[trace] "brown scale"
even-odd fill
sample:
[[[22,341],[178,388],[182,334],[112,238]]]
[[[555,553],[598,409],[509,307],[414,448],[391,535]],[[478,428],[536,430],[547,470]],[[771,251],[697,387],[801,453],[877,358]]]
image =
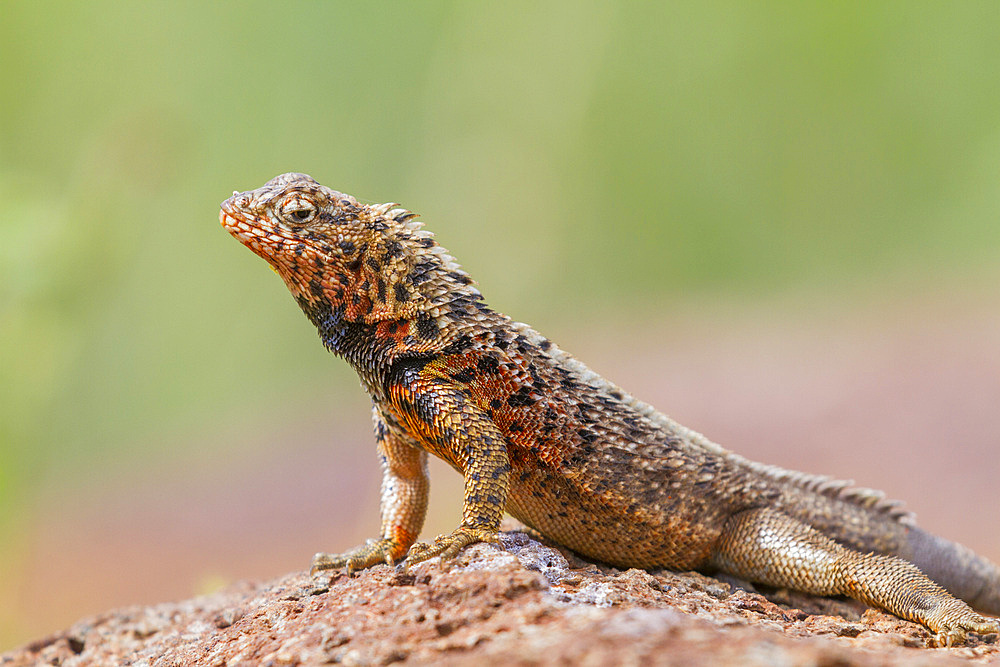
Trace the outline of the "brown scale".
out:
[[[318,330],[325,345],[353,365],[373,399],[373,421],[383,469],[381,538],[342,554],[317,554],[313,570],[344,567],[349,571],[385,561],[412,564],[434,556],[451,557],[469,543],[496,540],[504,509],[551,538],[587,556],[623,567],[723,570],[748,579],[824,595],[846,594],[928,626],[946,643],[963,638],[967,632],[992,633],[998,629],[944,589],[989,612],[1000,613],[1000,568],[960,546],[919,530],[910,515],[879,493],[843,482],[748,461],[684,427],[605,380],[528,327],[488,308],[471,279],[408,212],[391,204],[365,206],[300,174],[282,174],[255,191],[238,193],[222,204],[221,222],[237,238],[273,266]],[[464,475],[463,520],[457,529],[428,543],[416,543],[426,513],[428,490],[426,455],[441,457]]]

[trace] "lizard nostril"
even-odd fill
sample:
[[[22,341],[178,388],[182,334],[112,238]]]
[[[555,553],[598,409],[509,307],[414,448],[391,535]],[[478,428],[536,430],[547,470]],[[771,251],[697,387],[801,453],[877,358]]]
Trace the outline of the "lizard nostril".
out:
[[[239,196],[240,192],[234,192],[233,196],[222,202],[221,208],[228,212],[238,209],[245,208],[249,205],[250,198],[246,196]]]

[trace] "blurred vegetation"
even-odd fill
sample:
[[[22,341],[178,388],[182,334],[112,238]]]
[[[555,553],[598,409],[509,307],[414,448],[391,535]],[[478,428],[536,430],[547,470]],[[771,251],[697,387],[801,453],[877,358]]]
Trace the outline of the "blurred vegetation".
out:
[[[218,420],[260,418],[260,404],[277,413],[331,380],[355,383],[348,368],[330,361],[279,280],[216,224],[217,204],[234,190],[252,189],[278,173],[296,169],[367,201],[395,200],[422,214],[445,245],[475,274],[493,304],[522,320],[586,320],[613,306],[636,311],[691,295],[750,298],[790,289],[855,289],[903,274],[926,280],[993,270],[1000,262],[1000,85],[1000,11],[995,3],[577,3],[109,2],[5,2],[0,23],[0,466],[0,544],[12,549],[33,488],[42,477],[77,476],[176,448],[184,433],[208,432]]]

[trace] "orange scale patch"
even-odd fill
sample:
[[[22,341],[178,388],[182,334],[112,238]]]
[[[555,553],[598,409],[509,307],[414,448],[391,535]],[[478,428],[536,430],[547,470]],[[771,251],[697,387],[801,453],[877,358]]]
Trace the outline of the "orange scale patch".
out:
[[[393,340],[397,345],[401,345],[403,340],[409,334],[409,325],[407,321],[403,320],[391,320],[387,321],[382,321],[378,322],[375,332],[375,337],[380,340]]]

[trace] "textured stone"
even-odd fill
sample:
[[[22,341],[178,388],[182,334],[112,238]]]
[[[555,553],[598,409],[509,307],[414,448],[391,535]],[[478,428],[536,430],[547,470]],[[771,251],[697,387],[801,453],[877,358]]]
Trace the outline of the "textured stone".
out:
[[[816,598],[788,591],[772,591],[766,596],[696,573],[625,571],[584,562],[572,554],[543,545],[518,531],[502,534],[504,550],[484,543],[470,548],[444,567],[435,559],[402,574],[383,564],[349,578],[338,572],[314,578],[296,573],[265,584],[241,583],[218,593],[182,602],[121,609],[82,620],[72,627],[2,656],[2,667],[45,664],[64,665],[211,666],[426,663],[445,664],[491,661],[514,664],[842,665],[937,665],[1000,661],[999,647],[974,640],[967,646],[948,649],[924,648],[931,634],[924,628],[853,602]]]

